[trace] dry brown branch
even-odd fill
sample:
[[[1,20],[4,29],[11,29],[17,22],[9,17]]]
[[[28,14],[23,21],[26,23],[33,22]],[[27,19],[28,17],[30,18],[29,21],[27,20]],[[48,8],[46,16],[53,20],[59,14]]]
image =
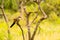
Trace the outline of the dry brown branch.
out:
[[[6,40],[10,40],[10,28],[8,23],[8,19],[4,11],[4,0],[2,0],[1,9],[3,15],[6,23],[8,27],[8,39]]]
[[[36,16],[33,20],[30,25],[37,19],[38,13],[37,12],[33,12],[36,13]]]
[[[18,0],[20,1],[16,0],[18,7],[18,11],[20,12],[20,16],[23,20],[23,11],[24,13],[23,8],[23,1]],[[20,21],[18,19],[17,24],[20,28],[22,32],[23,40],[25,40],[24,34],[23,30],[21,26],[18,22]]]
[[[20,24],[18,22],[17,24],[20,28],[22,32],[23,40],[25,40],[24,33],[24,32]]]
[[[26,13],[26,17],[27,21],[26,20],[27,24],[28,33],[28,37],[29,39],[28,40],[32,39],[31,38],[30,26],[29,23],[29,17],[31,13],[32,12],[27,13],[29,12],[26,12],[26,7],[24,7],[24,12]]]
[[[43,9],[40,7],[40,2],[38,5],[38,9],[42,12],[43,16],[42,18],[41,16],[41,18],[38,22],[32,35],[31,40],[34,40],[34,38],[36,34],[39,24],[45,19],[47,18],[47,16]]]
[[[31,40],[34,40],[35,35],[37,31],[39,24],[46,18],[42,17],[38,22],[34,31],[32,35]]]
[[[46,17],[47,19],[47,16],[43,9],[40,7],[39,8],[39,9],[42,13],[45,19]]]
[[[18,22],[20,21],[18,19],[17,24],[21,30],[22,32],[23,40],[25,40],[24,33],[24,32],[21,26]]]
[[[18,25],[22,32],[22,34],[23,40],[25,40],[24,33],[22,28],[20,24],[19,25],[19,21],[21,18],[19,15],[18,17],[14,19],[14,21],[10,27],[11,29],[16,23]]]

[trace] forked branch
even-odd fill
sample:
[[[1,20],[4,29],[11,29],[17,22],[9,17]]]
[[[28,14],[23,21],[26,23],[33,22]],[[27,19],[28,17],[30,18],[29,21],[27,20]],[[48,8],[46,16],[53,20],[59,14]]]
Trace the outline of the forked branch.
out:
[[[28,40],[32,39],[31,38],[30,26],[29,23],[29,17],[31,13],[32,12],[27,13],[29,12],[26,12],[26,8],[25,6],[24,11],[26,14],[26,20],[27,24],[28,34]]]
[[[43,9],[40,7],[40,2],[38,5],[39,10],[42,12],[43,16],[43,17],[40,18],[42,19],[39,19],[38,23],[37,23],[34,31],[32,35],[31,40],[34,40],[34,38],[36,34],[38,27],[41,22],[47,18],[47,16]]]
[[[19,21],[18,19],[17,24],[21,30],[22,32],[23,40],[25,40],[24,33],[24,32],[20,24],[19,25]]]
[[[11,29],[16,23],[18,25],[22,32],[22,34],[23,40],[25,40],[24,33],[22,28],[20,24],[19,25],[19,20],[21,17],[19,15],[18,17],[14,19],[14,21],[10,27]]]

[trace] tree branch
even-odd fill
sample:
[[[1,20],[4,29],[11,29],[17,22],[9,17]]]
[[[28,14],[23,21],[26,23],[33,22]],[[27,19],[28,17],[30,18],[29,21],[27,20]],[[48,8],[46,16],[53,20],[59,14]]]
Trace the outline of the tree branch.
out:
[[[38,13],[37,12],[33,12],[36,13],[36,16],[33,20],[30,25],[37,19]]]
[[[39,24],[46,18],[42,17],[38,22],[34,31],[32,35],[31,40],[33,40],[37,31]]]
[[[34,40],[34,38],[36,34],[39,24],[45,19],[47,18],[47,16],[43,9],[40,7],[40,3],[38,3],[38,9],[42,12],[43,16],[38,22],[32,35],[31,40]]]
[[[4,0],[2,0],[2,2],[1,7],[0,7],[3,15],[6,22],[7,24],[8,22],[8,20],[6,15],[4,11]]]
[[[29,39],[28,40],[32,39],[31,38],[30,26],[29,23],[29,17],[31,13],[32,12],[27,13],[26,10],[26,6],[24,9],[25,14],[26,12],[26,16],[27,22],[26,20],[27,24],[28,34]]]
[[[8,19],[4,11],[4,0],[2,0],[2,2],[1,7],[0,7],[3,15],[6,23],[8,27],[8,39],[6,40],[10,40],[10,28],[8,23]]]
[[[42,13],[45,19],[46,17],[47,19],[47,16],[43,9],[40,7],[39,8],[39,9]]]
[[[23,1],[18,0],[20,1],[18,1],[16,0],[18,7],[18,11],[20,12],[20,16],[23,20],[23,11],[24,13],[23,6],[24,8],[23,4]],[[19,26],[19,22],[18,24],[19,20],[17,20],[17,24],[20,28],[22,32],[23,40],[25,40],[24,33],[22,28],[20,24]]]
[[[20,24],[19,23],[19,18],[21,18],[19,15],[18,17],[14,19],[14,21],[10,27],[10,28],[14,26],[15,23],[18,25],[22,32],[23,40],[25,40],[24,33],[22,28]]]
[[[22,32],[23,40],[25,40],[24,34],[23,30],[21,26],[18,22],[20,21],[18,19],[17,24],[21,30]]]

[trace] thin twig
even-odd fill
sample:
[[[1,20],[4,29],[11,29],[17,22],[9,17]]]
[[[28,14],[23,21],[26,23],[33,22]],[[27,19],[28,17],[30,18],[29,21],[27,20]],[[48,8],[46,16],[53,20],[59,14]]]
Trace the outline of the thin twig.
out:
[[[20,21],[18,19],[17,24],[21,30],[22,32],[23,40],[25,40],[24,34],[23,30],[21,26],[18,22]]]
[[[47,16],[43,9],[40,7],[39,8],[39,9],[42,13],[45,19],[46,17],[47,19]]]
[[[33,20],[30,25],[37,19],[38,13],[36,12],[35,11],[36,15],[36,16]]]

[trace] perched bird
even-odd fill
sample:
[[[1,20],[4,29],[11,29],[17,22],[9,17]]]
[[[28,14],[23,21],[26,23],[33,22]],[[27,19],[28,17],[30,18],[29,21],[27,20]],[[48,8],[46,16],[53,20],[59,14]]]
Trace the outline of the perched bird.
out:
[[[15,18],[11,26],[10,27],[10,28],[14,26],[15,23],[19,22],[19,19],[22,17],[18,16],[20,17]]]

